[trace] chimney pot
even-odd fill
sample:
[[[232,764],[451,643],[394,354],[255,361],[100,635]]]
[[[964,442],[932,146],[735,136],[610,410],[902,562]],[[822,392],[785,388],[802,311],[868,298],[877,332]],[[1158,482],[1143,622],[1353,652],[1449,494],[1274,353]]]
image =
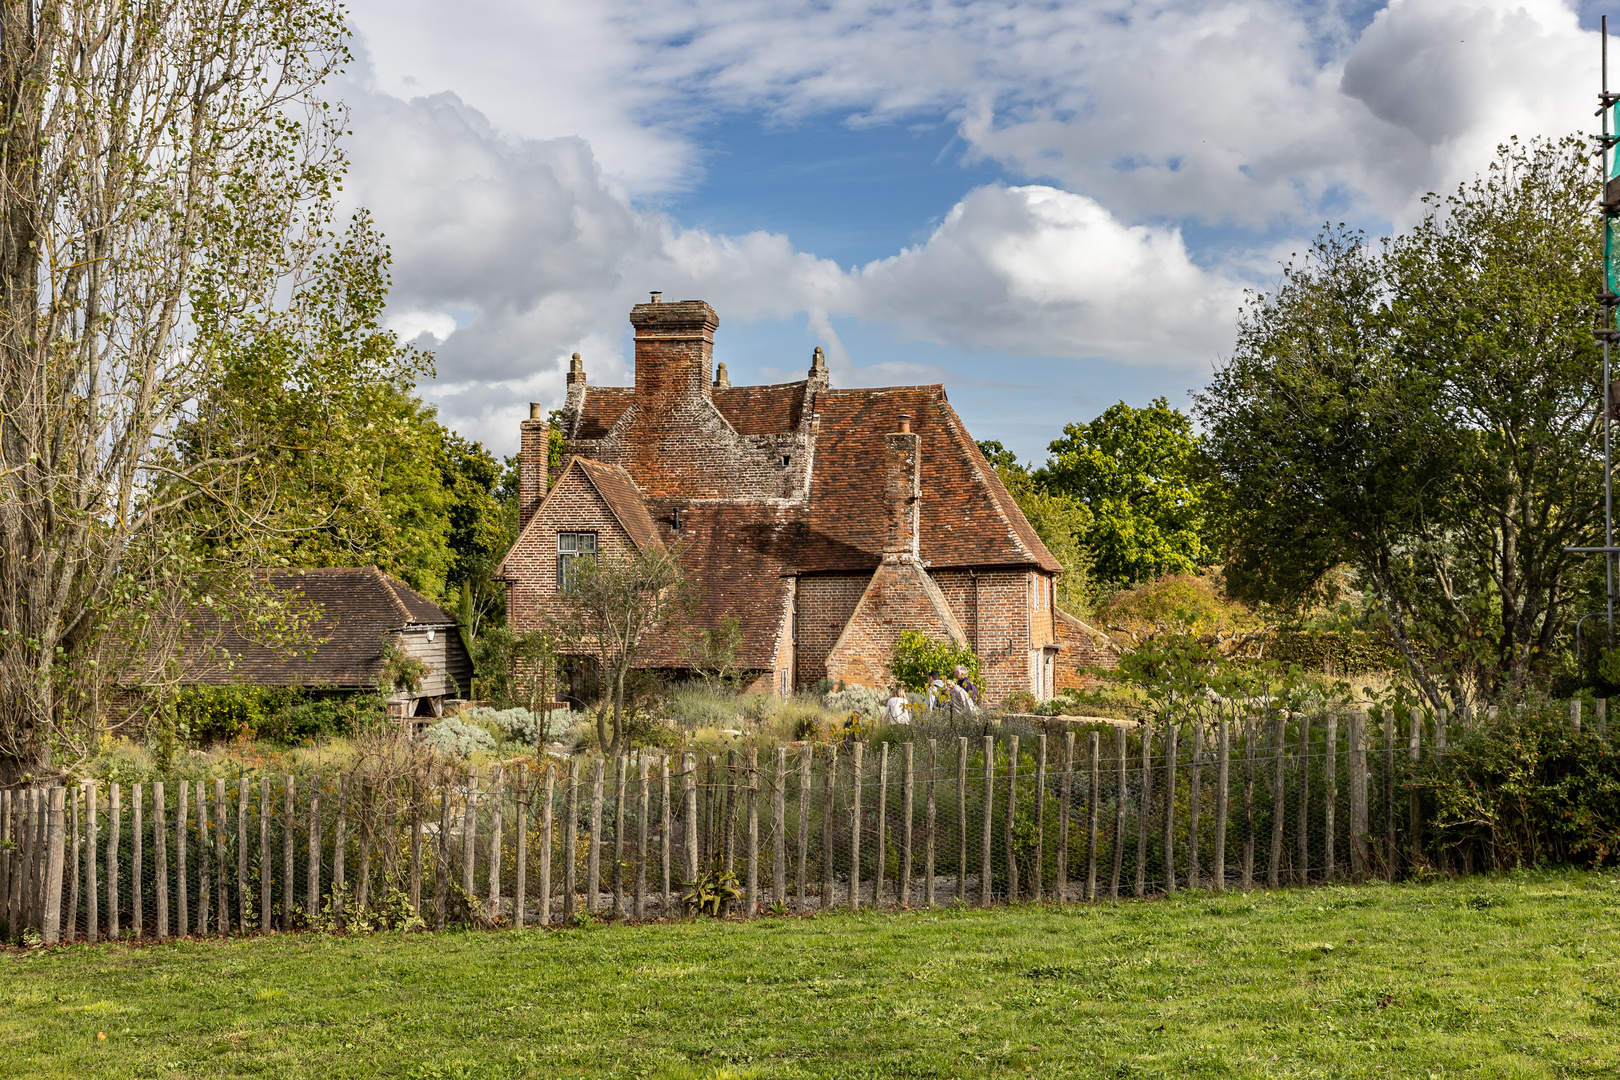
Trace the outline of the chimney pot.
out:
[[[650,303],[661,303],[661,291],[655,290],[650,292]]]
[[[541,403],[535,402],[531,402],[529,407],[530,409],[529,416],[530,420],[542,418],[542,407]]]
[[[910,433],[911,428],[910,425],[911,418],[909,413],[901,413],[899,417],[899,429],[901,433]]]

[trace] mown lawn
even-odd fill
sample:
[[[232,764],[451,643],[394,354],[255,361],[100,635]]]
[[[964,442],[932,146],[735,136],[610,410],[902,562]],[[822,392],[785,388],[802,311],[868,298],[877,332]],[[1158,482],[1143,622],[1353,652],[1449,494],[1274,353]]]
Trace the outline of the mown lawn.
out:
[[[455,1077],[1280,1076],[1615,1076],[1620,1067],[1620,878],[1612,873],[1534,873],[1440,884],[1330,888],[1057,909],[963,910],[516,932],[340,938],[298,935],[136,948],[102,945],[0,955],[0,1075],[81,1077],[234,1075]]]

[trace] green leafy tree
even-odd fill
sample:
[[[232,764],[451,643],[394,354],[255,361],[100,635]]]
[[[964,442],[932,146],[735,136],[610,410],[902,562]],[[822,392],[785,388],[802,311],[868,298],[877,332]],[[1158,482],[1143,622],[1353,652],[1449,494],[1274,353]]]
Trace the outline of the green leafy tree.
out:
[[[349,58],[342,7],[327,0],[233,0],[217,4],[86,5],[44,0],[0,5],[0,311],[0,773],[72,765],[111,724],[142,718],[163,698],[190,609],[207,599],[241,605],[256,594],[246,571],[288,524],[254,489],[255,448],[241,439],[226,440],[219,453],[187,453],[199,404],[216,394],[228,363],[222,341],[286,314],[290,296],[313,302],[309,281],[353,265],[332,236],[333,194],[341,178],[343,114],[326,103],[328,81]],[[217,530],[242,542],[210,545],[193,525],[201,510]]]
[[[1211,454],[1228,483],[1233,532],[1227,578],[1241,595],[1284,603],[1306,598],[1338,564],[1347,563],[1380,615],[1415,682],[1432,707],[1468,708],[1475,695],[1523,685],[1565,626],[1587,567],[1563,548],[1599,541],[1603,505],[1593,417],[1599,398],[1594,295],[1601,285],[1595,171],[1578,139],[1504,145],[1487,173],[1444,198],[1431,196],[1423,222],[1374,251],[1356,232],[1329,228],[1272,293],[1254,299],[1240,320],[1237,348],[1197,403]]]
[[[1070,519],[1085,526],[1080,538],[1091,555],[1094,572],[1101,581],[1127,585],[1169,573],[1194,573],[1211,561],[1208,535],[1212,479],[1194,436],[1189,418],[1160,398],[1141,410],[1120,402],[1089,423],[1065,425],[1063,437],[1050,444],[1051,458],[1031,478],[1053,494],[1067,497],[1082,510]]]

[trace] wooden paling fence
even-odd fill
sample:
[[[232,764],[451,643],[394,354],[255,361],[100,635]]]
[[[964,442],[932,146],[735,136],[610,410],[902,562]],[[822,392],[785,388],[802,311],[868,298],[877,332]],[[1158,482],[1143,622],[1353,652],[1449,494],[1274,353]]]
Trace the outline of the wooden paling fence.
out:
[[[1212,723],[861,744],[746,748],[714,754],[640,752],[619,758],[579,757],[466,769],[449,778],[263,775],[0,789],[0,930],[7,940],[67,941],[387,926],[548,925],[593,917],[662,918],[688,912],[684,893],[708,891],[728,914],[791,913],[840,907],[1093,901],[1193,889],[1268,887],[1395,876],[1417,865],[1461,873],[1486,866],[1482,852],[1445,847],[1404,775],[1424,755],[1447,755],[1448,718],[1413,716],[1406,732],[1353,711],[1310,716],[1250,715]],[[1596,728],[1607,739],[1603,701]]]

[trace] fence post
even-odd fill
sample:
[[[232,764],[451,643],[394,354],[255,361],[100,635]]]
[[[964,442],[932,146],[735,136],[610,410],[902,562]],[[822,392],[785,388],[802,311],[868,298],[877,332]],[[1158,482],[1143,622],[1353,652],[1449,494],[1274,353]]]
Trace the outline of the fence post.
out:
[[[155,935],[159,941],[169,938],[169,905],[167,836],[165,786],[163,780],[153,782],[153,842],[156,865],[156,876],[155,881],[157,922]],[[77,846],[77,801],[75,797],[75,846]],[[72,908],[77,911],[77,889],[75,886]]]
[[[746,917],[754,917],[758,911],[758,865],[759,843],[758,800],[758,760],[757,747],[750,746],[747,751],[747,864],[745,888],[746,892]]]
[[[1331,881],[1336,877],[1335,854],[1335,840],[1337,797],[1337,713],[1330,711],[1326,717],[1325,751],[1325,764],[1324,769],[1326,792],[1324,812],[1324,831],[1325,865],[1324,880]]]
[[[614,800],[615,814],[613,856],[613,912],[616,917],[622,918],[628,915],[624,877],[625,829],[626,821],[626,791],[629,760],[628,755],[620,754],[616,759]]]
[[[1365,881],[1367,872],[1366,846],[1368,835],[1367,806],[1368,784],[1366,753],[1366,713],[1360,710],[1353,710],[1349,719],[1350,830],[1351,847],[1350,856],[1352,874],[1357,883]]]
[[[832,849],[837,762],[837,745],[829,745],[823,809],[822,885],[821,910],[829,910],[832,906],[834,877]]]
[[[937,739],[930,738],[928,744],[928,769],[926,783],[925,835],[924,844],[925,903],[931,908],[936,902],[935,867],[935,852],[937,817],[936,796],[937,768]]]
[[[419,777],[412,777],[410,791],[411,833],[410,866],[410,901],[413,914],[418,919],[422,918],[421,895],[423,870],[422,859],[422,845],[424,829],[423,816],[423,788]]]
[[[1201,874],[1199,862],[1199,833],[1201,802],[1201,787],[1204,746],[1204,732],[1201,716],[1195,715],[1192,721],[1192,741],[1189,784],[1188,863],[1187,878],[1189,891],[1200,888]]]
[[[1141,728],[1141,760],[1142,788],[1139,799],[1137,856],[1133,886],[1134,896],[1141,897],[1145,894],[1146,882],[1145,872],[1151,800],[1152,764],[1151,756],[1152,734],[1151,727],[1145,724]]]
[[[807,743],[802,747],[798,775],[798,791],[799,795],[798,816],[796,888],[798,903],[798,910],[803,911],[806,905],[809,811],[812,792],[813,744]]]
[[[1112,846],[1112,861],[1110,883],[1110,899],[1119,900],[1125,836],[1125,805],[1127,790],[1127,745],[1125,728],[1115,725],[1116,794],[1114,818],[1114,842]]]
[[[1386,711],[1383,725],[1384,745],[1384,804],[1386,864],[1386,878],[1392,883],[1396,877],[1396,841],[1394,772],[1395,758],[1394,749],[1397,720],[1393,708]]]
[[[897,901],[903,907],[910,907],[911,900],[913,864],[912,849],[915,794],[914,781],[914,741],[908,741],[903,745],[902,778],[902,788],[903,824],[900,859],[900,887]]]
[[[492,768],[491,781],[491,834],[488,864],[488,903],[491,920],[499,917],[501,881],[503,810],[504,788],[504,768],[498,763]]]
[[[982,740],[983,766],[983,805],[981,839],[980,906],[988,906],[992,903],[993,887],[993,837],[994,739],[990,736],[984,736]]]
[[[273,902],[273,875],[271,863],[270,822],[270,780],[268,775],[260,775],[259,810],[260,842],[259,889],[261,910],[260,931],[266,932],[270,931]]]
[[[320,912],[321,847],[321,834],[320,815],[322,786],[320,776],[311,778],[308,807],[306,857],[306,911],[313,920]],[[363,897],[359,903],[364,908],[365,902]]]
[[[1299,862],[1295,876],[1297,884],[1304,885],[1309,882],[1309,851],[1308,834],[1310,721],[1309,714],[1304,714],[1300,720],[1299,737],[1299,777],[1297,819],[1297,846]]]
[[[189,934],[188,878],[187,863],[188,794],[189,782],[182,780],[177,784],[177,809],[175,830],[176,850],[177,917],[176,936],[183,938]],[[89,822],[87,871],[90,941],[95,941],[95,897],[94,866],[95,861],[94,802],[93,792],[87,792]]]
[[[1422,859],[1422,828],[1420,799],[1417,790],[1413,789],[1409,793],[1409,841],[1411,865],[1415,868]],[[1422,716],[1418,710],[1412,710],[1409,714],[1409,759],[1414,765],[1420,760],[1420,748]],[[1579,730],[1578,708],[1580,704],[1578,698],[1575,702],[1577,710],[1575,729]]]
[[[451,787],[445,775],[441,773],[438,786],[440,813],[439,827],[436,839],[435,870],[435,928],[442,931],[447,924],[448,892],[448,880],[450,872],[449,840],[451,816]],[[343,824],[340,817],[339,828]]]
[[[859,906],[860,868],[860,851],[862,804],[863,756],[864,744],[857,741],[852,748],[852,795],[851,818],[852,828],[851,843],[849,903],[851,910],[857,910]]]
[[[334,828],[334,847],[332,889],[334,918],[342,925],[346,906],[345,899],[346,886],[345,865],[347,838],[347,811],[352,784],[351,777],[339,775]]]
[[[1097,847],[1099,838],[1100,808],[1100,739],[1098,731],[1092,730],[1089,734],[1088,744],[1089,766],[1087,861],[1085,897],[1088,902],[1094,902],[1097,897]],[[1066,761],[1072,761],[1074,731],[1070,730],[1066,734]],[[1067,852],[1067,841],[1065,840],[1065,859]]]
[[[61,937],[62,890],[65,855],[65,788],[53,785],[47,791],[44,897],[41,931],[42,942],[48,945],[57,944]]]
[[[77,933],[77,920],[81,897],[80,880],[81,845],[81,830],[78,787],[67,787],[66,794],[71,820],[69,847],[70,864],[67,870],[69,887],[69,897],[66,923],[62,928],[64,938],[69,941],[75,940]]]
[[[0,920],[4,920],[4,933],[0,935],[0,941],[10,941],[17,930],[11,908],[11,878],[13,870],[12,809],[12,792],[10,788],[0,789]]]
[[[1176,790],[1176,774],[1178,753],[1179,723],[1171,720],[1167,725],[1165,748],[1166,760],[1166,780],[1163,851],[1166,893],[1175,893],[1176,887],[1174,828]]]
[[[298,780],[293,779],[292,771],[282,773],[282,929],[293,929],[293,906],[296,896],[293,886],[294,847],[298,829]],[[305,885],[307,914],[311,920],[321,914],[321,779],[309,781],[309,880]],[[264,777],[264,802],[269,809],[270,778]],[[276,883],[269,880],[269,858],[266,858],[266,895]],[[269,837],[266,836],[266,855],[269,855]]]
[[[109,814],[108,843],[106,851],[107,933],[108,941],[115,941],[119,936],[118,856],[121,830],[121,791],[119,783],[111,783],[109,794]]]
[[[528,843],[528,792],[526,766],[519,764],[516,772],[514,788],[516,847],[515,858],[515,875],[513,901],[513,925],[518,929],[523,929],[526,924]]]
[[[1286,744],[1287,712],[1279,708],[1275,718],[1272,745],[1274,756],[1272,773],[1273,777],[1272,836],[1267,875],[1267,887],[1273,889],[1280,887],[1284,831],[1284,822],[1286,815]]]
[[[601,828],[605,762],[599,755],[593,759],[592,787],[590,815],[590,837],[588,845],[586,910],[593,912],[597,911],[600,876]]]
[[[660,754],[661,800],[660,804],[661,822],[660,832],[661,850],[661,878],[663,901],[663,912],[666,917],[672,913],[671,838],[672,818],[671,803],[671,754]]]
[[[1582,701],[1578,698],[1572,698],[1569,703],[1569,707],[1570,723],[1573,731],[1579,733],[1582,729]]]
[[[639,854],[635,887],[635,916],[639,919],[646,918],[646,874],[648,858],[648,820],[651,808],[651,794],[649,782],[651,759],[645,753],[639,757],[638,769],[640,800],[640,812],[638,820],[638,840]]]
[[[248,826],[249,814],[248,779],[240,774],[237,779],[238,789],[237,824],[237,873],[239,929],[243,935],[247,933],[254,906],[248,884]]]
[[[207,789],[204,781],[198,780],[195,784],[197,823],[199,833],[198,886],[198,917],[197,926],[199,936],[207,936],[213,876],[211,861],[213,857],[212,832],[209,822],[207,804]]]
[[[1017,773],[1019,753],[1019,736],[1013,735],[1008,739],[1009,755],[1007,811],[1004,827],[1004,843],[1006,850],[1007,872],[1007,900],[1009,904],[1018,901],[1019,886],[1015,847],[1014,826],[1016,815]]]
[[[966,872],[968,852],[968,825],[966,783],[968,760],[968,741],[966,737],[958,737],[958,761],[957,784],[959,854],[956,877],[957,881],[956,898],[960,903],[966,904]]]
[[[1258,722],[1252,712],[1246,712],[1244,719],[1244,837],[1240,886],[1244,891],[1253,888],[1253,872],[1256,843],[1256,823],[1254,809],[1254,793],[1257,732]]]
[[[217,925],[220,936],[224,938],[229,933],[230,913],[228,886],[228,862],[226,785],[223,778],[216,778],[214,783],[216,872],[217,892]]]
[[[565,924],[571,921],[576,911],[578,836],[578,792],[580,781],[580,760],[576,755],[569,758],[568,788],[566,792],[563,855],[564,896],[562,916]],[[688,785],[692,768],[692,755],[688,754]],[[691,846],[691,827],[689,822],[687,842]],[[691,811],[690,818],[695,818],[695,811]]]
[[[878,779],[877,832],[875,848],[875,870],[873,882],[873,906],[881,906],[883,886],[885,878],[887,791],[889,742],[885,741],[879,747]]]
[[[683,831],[683,850],[687,880],[694,883],[699,877],[699,826],[696,779],[697,759],[694,753],[685,753],[683,760],[683,789],[685,813],[685,827]]]
[[[1595,728],[1600,736],[1606,735],[1606,698],[1598,698],[1594,700],[1595,710]]]
[[[132,787],[132,851],[131,884],[132,910],[131,928],[133,936],[138,939],[144,936],[144,846],[143,785],[135,783]]]
[[[551,918],[552,856],[554,825],[553,799],[554,795],[554,771],[550,762],[541,757],[538,765],[544,768],[543,791],[541,810],[541,842],[539,868],[541,899],[538,921],[541,926],[549,925]]]
[[[1071,729],[1064,733],[1064,764],[1060,787],[1060,796],[1057,850],[1055,854],[1055,893],[1059,904],[1068,902],[1068,858],[1070,842],[1071,804],[1073,793],[1073,767],[1074,733]]]
[[[1033,881],[1033,900],[1038,903],[1042,901],[1044,896],[1044,805],[1046,790],[1047,758],[1047,739],[1044,731],[1036,734],[1037,744],[1035,786],[1035,845],[1032,871]]]
[[[1226,883],[1226,837],[1229,815],[1229,779],[1230,725],[1223,713],[1218,721],[1217,743],[1218,749],[1217,776],[1217,796],[1212,873],[1214,890],[1218,892],[1224,891]]]
[[[773,898],[776,904],[785,905],[787,890],[785,791],[786,779],[786,746],[778,746],[773,791]]]
[[[476,905],[476,845],[477,803],[479,796],[480,770],[476,765],[467,770],[465,785],[466,794],[463,809],[462,864],[462,888],[471,914]],[[365,892],[365,854],[362,850],[361,894]],[[365,828],[363,816],[362,848],[366,847],[366,841],[369,830]]]

